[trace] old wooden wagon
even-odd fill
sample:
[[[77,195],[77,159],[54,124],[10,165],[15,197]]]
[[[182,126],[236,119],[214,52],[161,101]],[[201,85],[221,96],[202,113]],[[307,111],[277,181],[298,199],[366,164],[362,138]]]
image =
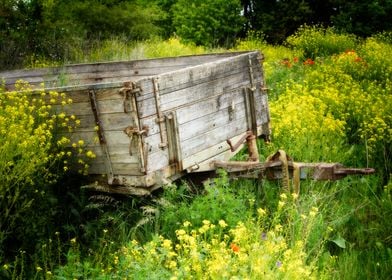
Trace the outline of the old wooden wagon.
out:
[[[66,108],[67,113],[75,115],[82,123],[73,131],[71,137],[74,142],[82,138],[86,145],[98,156],[90,162],[89,174],[106,174],[110,191],[130,193],[146,193],[186,173],[210,170],[216,168],[211,163],[215,160],[227,160],[237,152],[228,145],[227,140],[237,143],[249,130],[255,135],[267,138],[270,134],[269,123],[269,110],[261,62],[264,58],[258,51],[227,53],[129,61],[72,65],[61,67],[11,71],[0,73],[7,88],[11,89],[16,81],[22,79],[37,87],[44,83],[45,88],[67,93],[74,102]]]
[[[281,151],[267,163],[259,164],[255,137],[270,138],[270,121],[268,101],[262,66],[263,56],[258,51],[240,52],[129,61],[71,65],[60,67],[0,72],[0,78],[4,79],[6,88],[11,89],[17,80],[25,80],[35,87],[40,87],[43,82],[45,88],[67,93],[74,102],[65,108],[68,114],[76,116],[82,123],[71,134],[72,142],[83,141],[97,156],[90,161],[89,175],[107,175],[107,184],[103,189],[110,192],[134,194],[147,194],[159,187],[188,173],[212,170],[222,167],[235,174],[257,177],[288,178],[289,174],[295,178],[306,177],[306,170],[311,170],[315,179],[337,179],[348,173],[371,173],[371,170],[342,169],[341,165],[323,165],[295,164]],[[227,162],[238,151],[245,142],[249,144],[249,162]],[[264,173],[266,167],[274,172]]]

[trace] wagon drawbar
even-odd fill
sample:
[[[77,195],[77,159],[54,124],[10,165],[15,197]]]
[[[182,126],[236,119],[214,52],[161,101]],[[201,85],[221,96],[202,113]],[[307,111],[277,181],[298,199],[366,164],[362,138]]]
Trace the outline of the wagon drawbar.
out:
[[[70,65],[59,67],[1,72],[0,76],[5,82],[6,89],[12,90],[16,81],[21,80],[29,82],[32,87],[39,88],[43,82],[46,90],[53,90],[66,93],[74,102],[62,108],[67,114],[75,115],[82,123],[71,132],[64,132],[74,142],[83,139],[87,149],[93,151],[96,156],[90,163],[88,175],[105,175],[107,184],[98,188],[102,191],[117,193],[145,195],[158,188],[189,173],[214,170],[218,168],[224,168],[233,173],[243,177],[245,173],[258,177],[275,178],[288,178],[291,173],[295,179],[300,169],[305,170],[305,163],[299,166],[281,154],[265,164],[258,163],[258,156],[256,138],[261,137],[268,140],[270,136],[270,118],[267,93],[262,65],[263,55],[257,51],[247,51],[140,60]],[[375,170],[364,170],[348,171],[339,166],[314,165],[308,164],[306,168],[310,170],[332,170],[326,179],[333,179],[348,173],[370,173]],[[245,143],[250,147],[250,161],[241,163],[229,162]],[[269,176],[263,175],[267,169],[271,171]]]

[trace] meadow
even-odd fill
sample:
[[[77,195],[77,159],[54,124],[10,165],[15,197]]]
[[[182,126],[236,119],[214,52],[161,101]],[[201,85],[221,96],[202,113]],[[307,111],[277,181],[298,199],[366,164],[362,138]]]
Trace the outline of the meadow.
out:
[[[98,42],[89,48],[74,46],[70,62],[106,61],[196,54],[210,52],[249,50],[260,50],[265,56],[264,67],[269,93],[272,133],[271,143],[258,142],[261,161],[280,148],[297,161],[318,162],[339,162],[347,166],[376,168],[376,174],[364,177],[354,176],[335,182],[302,181],[300,194],[286,192],[279,182],[244,180],[230,180],[223,170],[199,187],[183,180],[167,186],[146,198],[111,196],[89,192],[83,188],[83,172],[90,153],[83,149],[83,143],[72,143],[73,149],[67,151],[68,139],[55,136],[59,127],[71,129],[80,122],[73,116],[52,112],[51,104],[73,102],[60,92],[43,92],[33,95],[26,84],[20,83],[18,92],[5,93],[0,89],[0,208],[0,278],[11,279],[388,279],[392,273],[392,181],[392,56],[392,35],[386,32],[364,39],[317,27],[302,27],[281,46],[268,45],[257,33],[237,42],[233,49],[210,49],[182,43],[178,38],[129,43],[119,38]],[[26,67],[40,67],[54,64],[45,58],[34,58],[26,62]],[[69,165],[73,162],[80,165],[80,174],[70,174]]]

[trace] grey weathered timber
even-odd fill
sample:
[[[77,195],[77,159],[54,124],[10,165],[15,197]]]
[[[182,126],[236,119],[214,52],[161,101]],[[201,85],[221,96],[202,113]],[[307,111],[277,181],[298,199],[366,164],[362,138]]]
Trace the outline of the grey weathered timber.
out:
[[[145,194],[188,173],[211,170],[217,168],[213,163],[219,160],[227,160],[240,150],[232,151],[226,140],[236,143],[250,131],[255,135],[268,138],[270,133],[269,124],[270,120],[267,94],[262,66],[263,55],[256,51],[213,54],[142,60],[71,65],[60,67],[0,72],[0,79],[4,80],[6,89],[13,90],[16,81],[24,80],[30,83],[34,89],[54,90],[65,93],[73,100],[72,104],[63,106],[59,104],[54,107],[80,119],[80,125],[72,132],[60,132],[70,138],[72,143],[82,139],[88,149],[96,153],[96,158],[90,161],[89,175],[106,175],[108,184],[100,189],[116,193]]]

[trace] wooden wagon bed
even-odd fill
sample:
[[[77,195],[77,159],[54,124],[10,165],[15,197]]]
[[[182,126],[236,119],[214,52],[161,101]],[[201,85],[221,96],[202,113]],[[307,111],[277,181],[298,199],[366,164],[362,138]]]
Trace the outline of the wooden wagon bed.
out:
[[[22,79],[37,87],[44,83],[45,88],[67,93],[74,102],[65,107],[66,113],[75,115],[81,121],[81,125],[69,135],[73,141],[83,140],[89,148],[98,156],[90,162],[89,175],[107,175],[107,190],[112,192],[144,194],[189,172],[207,171],[215,168],[211,163],[216,160],[227,160],[239,150],[232,152],[227,140],[236,143],[249,131],[258,136],[269,137],[269,110],[262,65],[263,56],[257,51],[245,52],[227,53],[142,60],[72,65],[62,67],[9,71],[0,73],[0,78],[4,79],[6,88],[11,90],[16,81]]]

